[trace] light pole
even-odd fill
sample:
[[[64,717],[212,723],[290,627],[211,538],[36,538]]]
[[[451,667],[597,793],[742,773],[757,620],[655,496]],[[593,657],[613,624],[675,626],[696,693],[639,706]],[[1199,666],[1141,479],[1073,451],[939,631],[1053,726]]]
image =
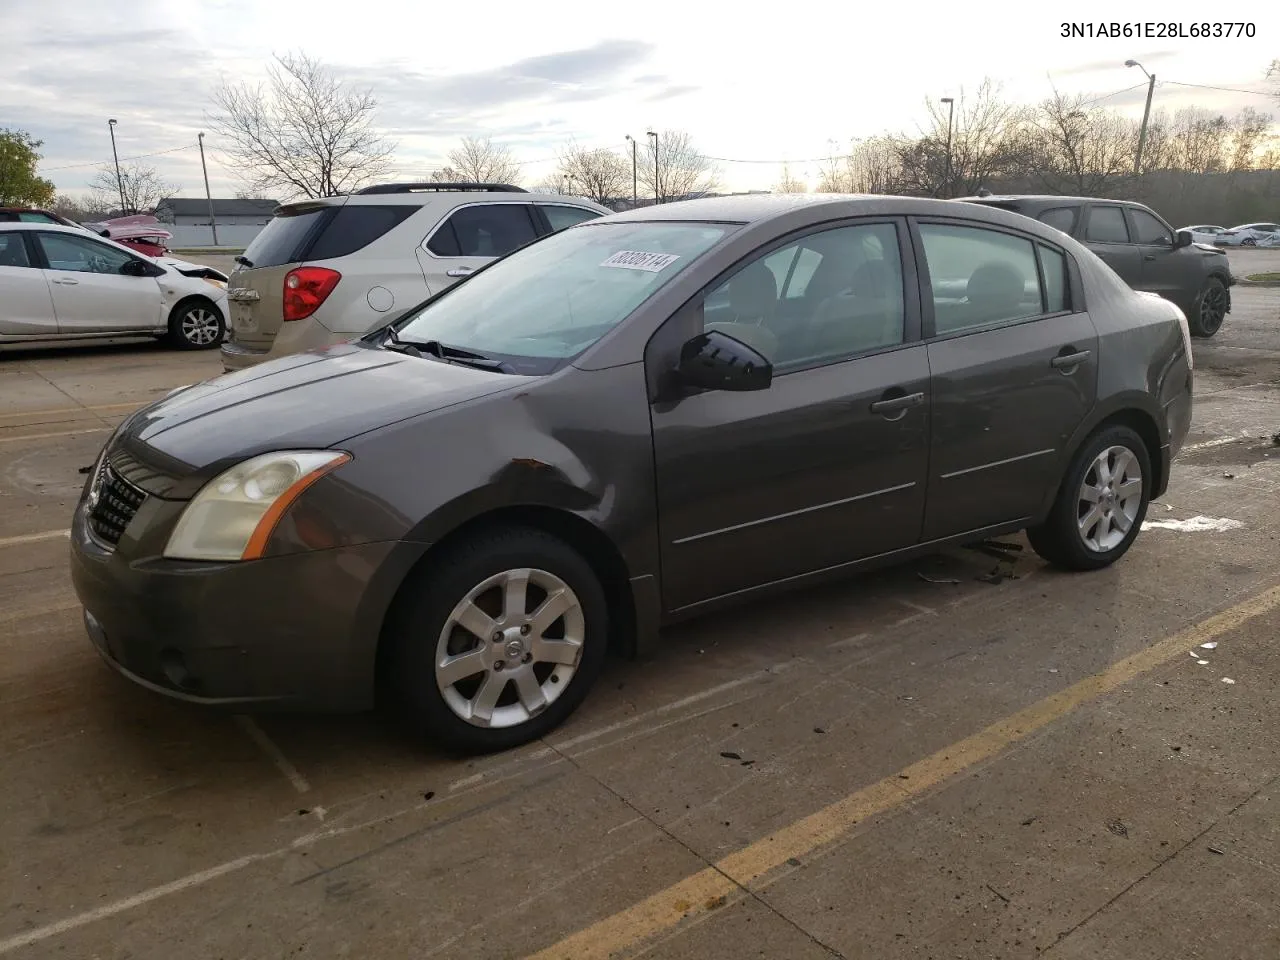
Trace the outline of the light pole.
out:
[[[946,155],[946,179],[945,184],[946,198],[949,198],[951,191],[953,164],[952,153],[953,129],[954,99],[950,97],[941,98],[941,102],[948,105],[948,125]]]
[[[121,207],[121,215],[127,215],[129,211],[126,208],[126,204],[115,139],[114,134],[114,128],[117,123],[116,119],[113,118],[108,121],[111,138],[118,191]]]
[[[204,181],[209,210],[210,221],[212,232],[213,245],[217,248],[218,244],[216,222],[213,203],[210,190],[203,146],[203,142],[204,132],[198,133],[198,140],[200,151]]]
[[[638,206],[638,186],[636,142],[634,138],[628,133],[624,138],[631,143],[633,175],[633,208]]]
[[[647,131],[646,135],[651,138],[653,142],[654,160],[654,180],[655,204],[661,204],[661,198],[659,168],[659,138],[657,133],[653,131]]]
[[[1155,75],[1148,72],[1138,61],[1131,59],[1124,62],[1126,67],[1132,67],[1137,66],[1148,77],[1149,81],[1137,152],[1135,159],[1135,165],[1134,172],[1135,176],[1140,176],[1142,160],[1146,142],[1149,118],[1156,79]]]

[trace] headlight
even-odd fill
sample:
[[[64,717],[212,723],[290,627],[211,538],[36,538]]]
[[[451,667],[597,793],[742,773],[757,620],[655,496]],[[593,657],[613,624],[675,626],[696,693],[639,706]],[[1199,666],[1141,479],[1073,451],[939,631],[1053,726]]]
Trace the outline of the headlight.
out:
[[[206,276],[201,278],[206,282],[221,290],[225,290],[227,286],[226,282],[222,281],[218,279]]]
[[[258,456],[229,469],[204,486],[184,510],[164,550],[164,557],[172,559],[215,561],[253,560],[261,557],[271,533],[284,513],[303,491],[322,476],[352,459],[350,454],[338,451],[279,451]]]

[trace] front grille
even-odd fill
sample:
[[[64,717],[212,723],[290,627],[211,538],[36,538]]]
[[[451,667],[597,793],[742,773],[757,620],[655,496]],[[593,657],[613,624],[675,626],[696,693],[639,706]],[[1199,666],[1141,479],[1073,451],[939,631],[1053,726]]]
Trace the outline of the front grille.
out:
[[[94,535],[103,542],[111,546],[117,545],[124,531],[146,498],[146,493],[119,475],[105,459],[90,495],[89,526]]]

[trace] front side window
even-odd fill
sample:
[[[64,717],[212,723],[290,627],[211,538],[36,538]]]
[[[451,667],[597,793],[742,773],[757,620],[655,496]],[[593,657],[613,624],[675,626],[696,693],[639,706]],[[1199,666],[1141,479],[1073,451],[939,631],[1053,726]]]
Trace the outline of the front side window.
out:
[[[1105,243],[1129,243],[1129,238],[1122,207],[1114,206],[1094,206],[1090,212],[1086,236],[1087,241]]]
[[[546,373],[588,348],[730,232],[730,226],[700,223],[635,222],[598,224],[553,234],[489,266],[424,306],[395,329],[402,341],[431,341],[511,362],[521,372]]]
[[[124,264],[135,259],[127,253],[88,238],[65,234],[39,233],[38,238],[51,270],[88,273],[119,274]]]
[[[0,267],[29,267],[30,263],[22,233],[16,232],[0,232]]]
[[[928,270],[937,336],[1038,315],[1044,311],[1034,246],[1030,240],[984,228],[923,224],[920,228]]]
[[[1155,217],[1144,211],[1136,209],[1131,209],[1137,242],[1142,244],[1161,245],[1171,245],[1173,241],[1172,232]]]
[[[453,212],[435,232],[426,246],[430,252],[441,257],[472,257],[495,258],[504,256],[532,241],[537,236],[531,210],[527,204],[486,204],[460,208]]]
[[[547,218],[553,233],[584,221],[597,218],[602,215],[597,212],[585,208],[546,204],[539,206]]]
[[[748,262],[706,296],[703,305],[703,329],[721,331],[757,349],[779,372],[836,361],[904,342],[904,302],[902,272],[896,229],[892,224],[866,224],[823,230]]]

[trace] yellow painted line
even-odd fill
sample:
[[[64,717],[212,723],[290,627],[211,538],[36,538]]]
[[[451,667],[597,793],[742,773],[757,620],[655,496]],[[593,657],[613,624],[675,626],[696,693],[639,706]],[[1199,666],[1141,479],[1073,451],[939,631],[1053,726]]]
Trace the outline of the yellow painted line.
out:
[[[67,408],[63,408],[29,411],[24,411],[8,414],[0,414],[0,419],[6,419],[63,415],[67,414],[90,413],[113,410],[132,409],[142,406],[151,401],[144,400],[127,403],[122,403],[102,405],[90,405]]]
[[[1193,647],[1280,607],[1280,586],[1275,586],[1167,639],[1157,643],[891,775],[765,837],[689,877],[530,956],[528,960],[601,960],[626,954],[685,921],[714,910],[790,860],[807,856],[845,837],[857,824],[900,806],[975,765],[988,760],[1087,703],[1115,689]]]
[[[0,548],[36,543],[70,537],[70,529],[61,529],[63,530],[48,531],[37,533],[0,538]]]
[[[34,440],[46,439],[90,433],[112,431],[114,427],[105,426],[101,427],[90,427],[72,430],[34,434],[7,436],[0,436],[0,444]]]

